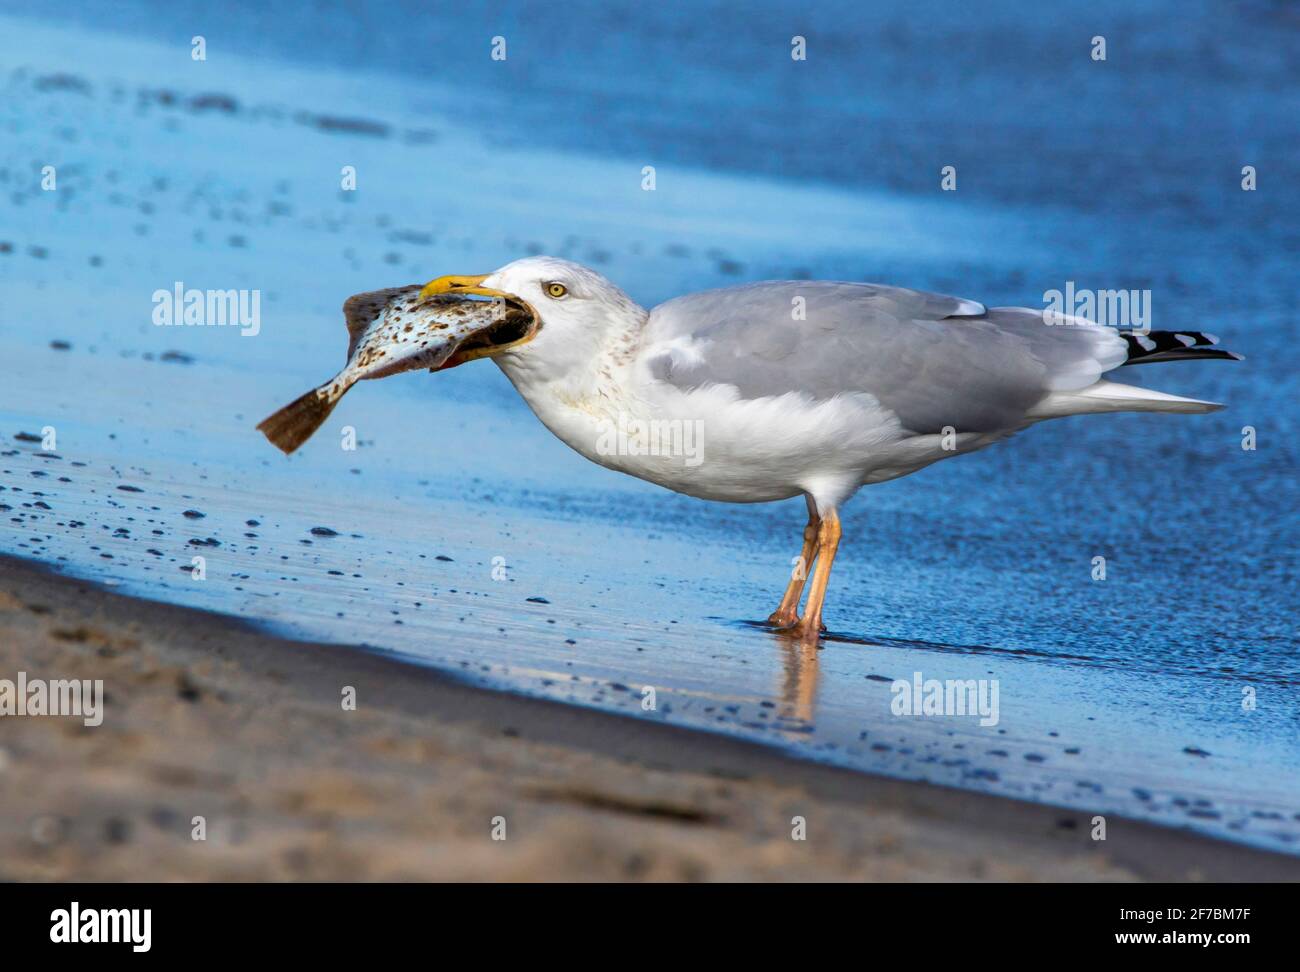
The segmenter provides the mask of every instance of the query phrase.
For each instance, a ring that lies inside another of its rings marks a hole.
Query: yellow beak
[[[513,295],[490,288],[482,287],[482,282],[489,274],[473,276],[453,275],[443,276],[429,282],[422,289],[419,295],[420,300],[436,295],[450,293],[517,299]]]
[[[446,370],[470,360],[493,355],[515,348],[532,340],[541,324],[537,314],[527,302],[515,295],[494,289],[480,286],[489,274],[479,275],[451,275],[440,277],[429,282],[420,290],[418,300],[445,294],[471,295],[507,300],[511,306],[525,315],[526,330],[513,340],[503,343],[474,346],[472,342],[464,345],[436,370]],[[501,333],[492,333],[491,338],[500,341]],[[484,333],[493,332],[493,328],[489,328]]]

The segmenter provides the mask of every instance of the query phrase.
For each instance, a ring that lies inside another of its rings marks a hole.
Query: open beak
[[[526,343],[534,337],[540,325],[540,320],[529,303],[513,294],[482,286],[482,282],[490,275],[451,275],[440,277],[427,283],[419,293],[418,300],[444,295],[484,297],[504,301],[508,312],[505,319],[463,343],[457,351],[435,370],[446,370],[477,358],[491,356]]]

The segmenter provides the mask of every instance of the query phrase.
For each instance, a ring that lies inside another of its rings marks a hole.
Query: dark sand
[[[75,717],[4,717],[0,731],[0,879],[13,880],[1085,880],[1263,880],[1300,878],[1300,860],[1111,817],[1105,843],[1091,841],[1084,814],[926,785],[875,778],[793,760],[758,746],[668,726],[469,687],[440,674],[352,648],[278,640],[227,617],[123,597],[17,560],[0,558],[0,678],[103,678],[106,696],[104,724],[88,729]],[[356,687],[358,710],[343,712],[340,691]],[[791,840],[791,818],[806,818],[807,840]],[[190,838],[194,816],[206,817],[207,840]],[[504,817],[507,840],[490,839],[494,817]]]

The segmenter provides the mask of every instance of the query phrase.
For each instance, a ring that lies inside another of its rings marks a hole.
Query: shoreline
[[[0,675],[103,678],[106,692],[103,725],[91,731],[76,718],[11,718],[0,746],[0,878],[7,880],[884,880],[1296,880],[1300,859],[1110,815],[1105,843],[1091,841],[1089,814],[924,783],[883,778],[804,761],[743,740],[471,686],[443,673],[363,649],[280,639],[236,618],[127,597],[7,555],[0,557]],[[357,710],[344,712],[339,700],[344,685],[356,689]],[[790,838],[794,816],[805,818],[807,840]],[[196,816],[203,816],[207,840],[192,839]]]

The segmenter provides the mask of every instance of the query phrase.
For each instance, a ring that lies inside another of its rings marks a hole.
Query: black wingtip
[[[1150,331],[1145,333],[1125,333],[1121,335],[1128,344],[1128,358],[1125,364],[1130,365],[1196,359],[1245,360],[1242,355],[1215,347],[1219,340],[1217,336],[1202,332],[1176,331]]]

